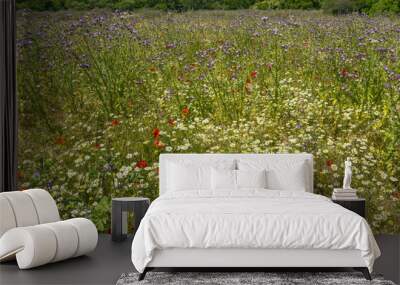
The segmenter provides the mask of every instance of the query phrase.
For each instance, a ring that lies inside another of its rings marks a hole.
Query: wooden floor
[[[92,253],[88,255],[28,270],[19,270],[15,262],[11,262],[0,264],[0,285],[27,284],[85,284],[115,284],[121,274],[125,272],[130,272],[135,271],[130,259],[130,253],[131,239],[118,243],[112,242],[109,235],[100,235],[97,249]],[[385,278],[393,281],[398,284],[400,280],[400,235],[380,235],[376,237],[383,256],[376,261],[374,271],[383,274]]]

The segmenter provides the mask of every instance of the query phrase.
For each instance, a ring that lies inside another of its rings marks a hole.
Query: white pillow
[[[196,166],[192,165],[189,167],[185,165],[173,163],[169,163],[168,168],[168,191],[181,191],[199,189],[211,189],[211,167],[200,166]]]
[[[242,188],[267,188],[267,173],[265,169],[261,170],[252,170],[248,171],[244,170],[240,170],[218,169],[212,168],[211,173],[212,186],[213,190],[236,190]]]
[[[275,190],[304,191],[310,188],[309,181],[309,168],[305,160],[300,160],[294,161],[290,160],[268,159],[242,159],[238,161],[238,170],[258,170],[267,169],[267,188]]]
[[[263,170],[238,170],[236,171],[237,181],[237,188],[267,188],[267,172],[264,168]]]
[[[235,190],[236,188],[236,170],[226,169],[220,169],[212,168],[212,189],[215,190],[223,189],[228,190]]]
[[[211,190],[212,187],[211,182],[211,168],[222,169],[230,169],[232,170],[236,168],[236,160],[232,159],[193,159],[187,158],[185,159],[179,158],[167,162],[165,166],[166,174],[166,187],[167,191],[177,191],[201,189]]]

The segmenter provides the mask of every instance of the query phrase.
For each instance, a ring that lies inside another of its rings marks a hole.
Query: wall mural
[[[57,202],[63,218],[85,216],[94,220],[100,231],[108,231],[110,226],[110,198],[117,196],[142,195],[155,199],[158,194],[158,155],[163,152],[220,152],[224,153],[309,152],[315,156],[315,192],[330,197],[334,187],[342,187],[345,158],[350,157],[353,165],[352,186],[358,190],[358,195],[367,199],[368,221],[375,232],[400,233],[400,44],[400,19],[351,15],[338,17],[325,15],[320,12],[288,11],[265,12],[248,10],[174,13],[147,11],[133,13],[104,11],[68,12],[40,12],[18,11],[18,81],[20,122],[19,143],[19,189],[41,187],[49,190]]]

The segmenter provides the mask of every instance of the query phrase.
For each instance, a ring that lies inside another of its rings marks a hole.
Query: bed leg
[[[362,268],[362,272],[364,276],[367,280],[372,280],[371,276],[367,267],[363,267],[365,268]]]
[[[143,272],[139,274],[138,281],[142,281],[145,277],[148,270],[146,267]]]
[[[358,267],[353,269],[356,269],[354,270],[360,271],[362,272],[366,280],[372,280],[371,276],[367,267]]]

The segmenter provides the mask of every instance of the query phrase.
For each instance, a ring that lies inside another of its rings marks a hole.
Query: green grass
[[[134,13],[115,13],[100,10],[86,12],[18,13],[18,65],[20,126],[19,181],[20,188],[39,187],[47,188],[56,199],[64,217],[86,216],[94,219],[100,230],[109,230],[109,197],[127,195],[144,195],[154,199],[158,194],[158,155],[162,152],[291,152],[310,152],[315,157],[315,192],[330,196],[334,187],[341,186],[344,159],[352,157],[354,169],[353,185],[368,202],[368,219],[374,232],[400,232],[400,164],[400,49],[399,40],[400,18],[370,17],[354,15],[335,17],[316,12],[294,11],[204,11],[180,13],[145,11]]]

